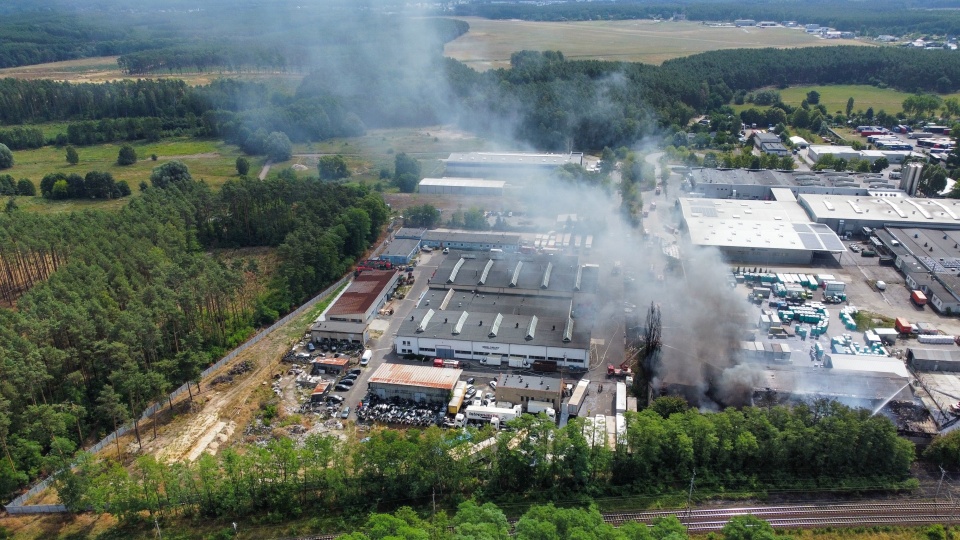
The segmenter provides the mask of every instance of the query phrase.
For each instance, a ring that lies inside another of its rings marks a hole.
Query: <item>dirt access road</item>
[[[276,373],[285,371],[279,360],[303,334],[306,316],[302,316],[274,332],[240,354],[236,360],[222,370],[247,360],[253,365],[253,369],[235,378],[233,382],[212,387],[206,382],[201,384],[201,391],[198,395],[194,389],[192,412],[180,415],[158,429],[158,436],[155,440],[151,431],[141,429],[144,454],[152,454],[159,459],[169,462],[197,459],[204,451],[215,450],[229,442],[236,428],[245,426],[259,405],[260,392],[271,392],[268,383]],[[127,448],[132,451],[138,448],[134,437],[127,437]],[[189,400],[188,396],[181,399]]]

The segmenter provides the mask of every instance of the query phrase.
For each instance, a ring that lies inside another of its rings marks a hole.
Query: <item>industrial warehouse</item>
[[[395,240],[389,244],[383,252],[377,257],[381,260],[387,261],[394,265],[406,265],[410,264],[419,252],[421,241],[417,239],[400,238]]]
[[[903,273],[906,284],[913,290],[920,290],[927,296],[930,305],[940,313],[951,314],[960,313],[960,241],[960,230],[953,230],[899,227],[890,226],[875,232],[875,244],[881,252],[893,256],[893,265]]]
[[[441,230],[433,230],[423,234],[421,241],[421,246],[433,249],[451,249],[477,251],[489,251],[494,249],[506,252],[515,252],[520,250],[520,235],[509,233],[494,233]]]
[[[591,293],[596,291],[599,269],[595,264],[581,265],[577,256],[534,255],[503,253],[472,253],[451,251],[440,265],[431,279],[430,286],[434,288],[506,293],[536,296],[572,297],[575,292]]]
[[[810,222],[801,208],[793,202],[722,199],[679,199],[684,227],[694,245],[715,247],[721,251],[727,260],[746,263],[783,264],[797,264],[808,265],[818,256],[830,256],[846,251],[842,243],[835,233],[824,225]],[[778,188],[785,192],[781,196],[792,198],[792,194],[784,188]]]
[[[550,175],[557,167],[570,163],[583,166],[583,153],[557,154],[535,153],[517,153],[469,152],[467,153],[451,153],[448,158],[444,160],[446,167],[445,174],[451,177],[490,178],[509,180],[521,179],[525,177]]]
[[[898,196],[860,196],[803,194],[798,197],[800,205],[805,209],[812,221],[826,225],[841,235],[849,233],[858,234],[864,228],[881,228],[885,226],[916,227],[943,229],[960,229],[960,200],[946,199],[914,198],[902,193]]]
[[[685,181],[689,183],[691,192],[706,198],[728,199],[749,199],[768,200],[773,198],[773,188],[785,188],[790,190],[794,197],[807,194],[866,196],[870,194],[897,193],[904,189],[902,182],[888,179],[879,174],[824,171],[789,171],[693,168],[685,170]]]
[[[421,402],[438,402],[447,403],[463,371],[459,369],[427,366],[415,366],[391,363],[387,363],[380,366],[368,379],[369,391],[381,399],[389,399],[396,398]]]
[[[897,164],[901,163],[907,158],[915,153],[909,150],[857,150],[849,146],[817,145],[810,145],[807,150],[808,157],[815,163],[823,157],[828,155],[838,159],[843,159],[848,161],[856,159],[871,162],[882,157],[887,159],[889,163]]]
[[[430,287],[409,319],[402,323],[395,339],[397,353],[463,360],[476,360],[486,364],[509,363],[511,359],[527,361],[526,366],[538,361],[575,369],[586,369],[589,364],[593,309],[599,271],[598,265],[581,265],[577,256],[556,256],[491,253],[450,252],[430,280]]]
[[[559,367],[586,370],[589,364],[591,325],[578,319],[531,315],[515,315],[511,312],[523,299],[506,297],[499,303],[502,313],[479,313],[456,309],[450,310],[418,309],[402,323],[395,339],[396,351],[401,354],[432,356],[442,358],[479,361],[486,364],[508,363],[510,359],[549,362]]]
[[[425,178],[419,182],[419,193],[423,194],[444,195],[489,196],[498,197],[503,195],[505,182],[498,180],[489,180],[470,178]]]
[[[318,342],[323,339],[342,340],[364,344],[369,337],[367,329],[369,322],[391,297],[399,279],[398,272],[391,270],[367,270],[360,273],[328,309],[310,328],[312,339]]]

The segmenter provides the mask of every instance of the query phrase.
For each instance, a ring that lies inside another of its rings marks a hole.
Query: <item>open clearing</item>
[[[3,172],[18,178],[29,178],[39,190],[40,181],[44,175],[55,172],[85,174],[93,170],[110,172],[117,181],[124,180],[128,182],[135,197],[139,192],[140,182],[148,182],[152,169],[167,161],[175,159],[183,161],[195,179],[206,181],[212,188],[217,189],[230,178],[237,178],[235,160],[243,153],[236,147],[216,140],[180,137],[167,139],[154,143],[138,141],[129,143],[136,149],[139,160],[136,164],[125,166],[116,165],[116,161],[121,143],[111,143],[76,147],[80,160],[77,165],[69,165],[65,158],[65,149],[49,146],[33,150],[22,150],[14,152],[15,166]],[[126,205],[126,199],[106,201],[82,200],[51,201],[38,197],[18,197],[17,204],[22,208],[42,212],[61,212],[92,208],[107,209]],[[262,164],[263,158],[248,157],[254,170]],[[156,162],[150,158],[154,153],[159,157]]]
[[[855,40],[826,40],[805,33],[801,30],[788,28],[715,28],[692,22],[656,22],[651,20],[599,21],[577,22],[543,22],[508,20],[492,20],[470,17],[460,18],[470,24],[470,32],[445,45],[445,54],[478,70],[508,67],[511,53],[521,50],[561,50],[566,58],[638,62],[659,64],[669,59],[720,49],[775,47],[782,48],[839,45],[867,45]]]
[[[127,180],[135,197],[139,194],[139,183],[148,181],[153,168],[169,160],[177,159],[186,163],[194,179],[203,180],[216,192],[227,180],[238,178],[235,167],[236,158],[244,155],[238,147],[216,140],[177,136],[154,143],[139,141],[129,143],[136,149],[140,161],[130,166],[120,166],[115,163],[121,142],[76,147],[81,161],[73,167],[65,161],[65,149],[49,146],[33,150],[14,151],[15,167],[2,171],[17,178],[29,178],[39,190],[40,181],[45,174],[56,172],[85,174],[93,170],[110,172],[116,180]],[[300,177],[317,176],[317,162],[320,155],[343,154],[353,175],[349,180],[364,183],[379,183],[379,170],[384,167],[392,174],[396,153],[404,152],[422,161],[424,176],[439,175],[443,166],[439,159],[446,158],[450,152],[483,150],[491,147],[488,142],[470,133],[448,126],[431,126],[422,128],[374,129],[359,137],[333,139],[320,142],[294,145],[294,158],[285,162],[273,164],[269,175],[276,176],[284,169],[298,164],[307,168],[296,172]],[[21,209],[45,213],[69,212],[87,209],[111,210],[125,206],[130,198],[107,200],[72,200],[54,201],[36,197],[17,197],[17,204]],[[37,124],[49,138],[65,131],[65,123]],[[246,156],[250,163],[253,176],[259,171],[267,160],[262,156]],[[157,154],[158,161],[151,160],[151,154]]]

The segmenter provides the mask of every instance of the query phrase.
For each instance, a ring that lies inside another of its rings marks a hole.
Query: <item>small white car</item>
[[[886,289],[886,283],[883,281],[876,281],[875,285],[878,291],[883,291]]]

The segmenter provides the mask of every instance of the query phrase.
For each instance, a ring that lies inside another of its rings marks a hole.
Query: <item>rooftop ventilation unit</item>
[[[497,337],[499,330],[501,324],[503,320],[503,315],[498,313],[492,325],[489,334],[488,332],[488,337],[491,338]]]
[[[516,266],[513,273],[512,278],[509,285],[511,287],[517,287],[518,282],[523,264],[523,262],[519,261]]]
[[[537,316],[532,316],[524,339],[528,341],[534,339],[538,320]]]
[[[541,289],[546,289],[549,287],[549,283],[553,265],[552,263],[548,263],[541,283]]]
[[[455,335],[459,335],[462,331],[465,323],[468,317],[468,312],[464,311],[459,318],[454,328],[453,333]]]
[[[464,264],[465,263],[465,259],[461,257],[455,265],[447,281],[448,284],[451,284],[455,282],[458,273]]]
[[[482,273],[480,279],[478,283],[480,285],[484,285],[488,277],[490,271],[494,263],[493,259],[488,260]]]
[[[425,314],[417,328],[416,333],[422,333],[426,328],[435,313],[433,309],[429,309]]]

